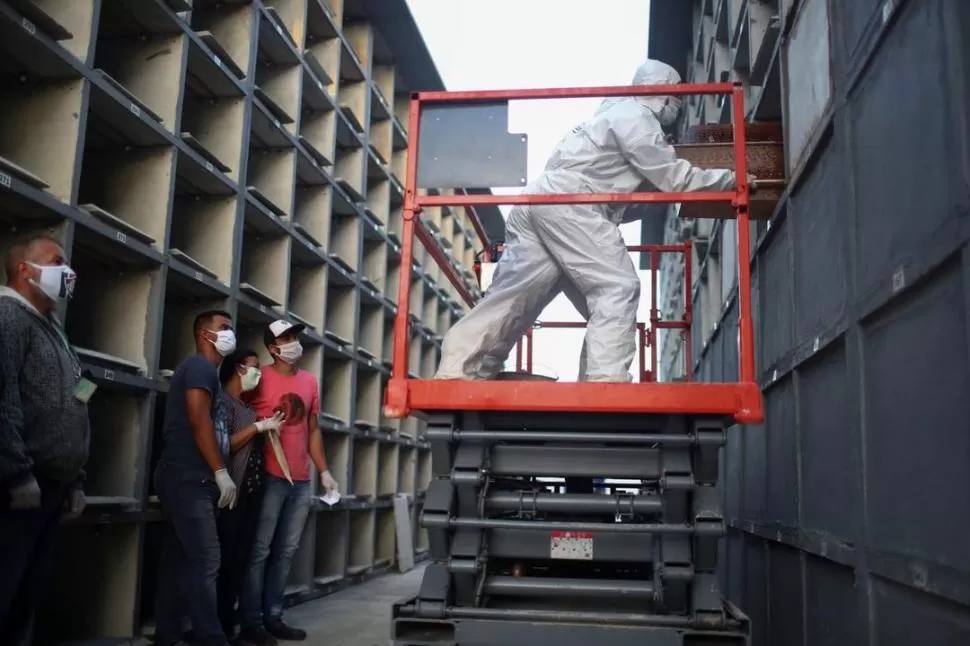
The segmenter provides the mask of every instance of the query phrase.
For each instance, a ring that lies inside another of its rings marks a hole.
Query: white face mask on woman
[[[246,372],[241,375],[241,382],[243,391],[246,392],[254,390],[259,384],[261,376],[261,371],[258,367],[252,366],[247,367]]]
[[[277,356],[283,361],[291,365],[297,362],[302,356],[303,349],[302,344],[298,341],[294,341],[277,346]]]

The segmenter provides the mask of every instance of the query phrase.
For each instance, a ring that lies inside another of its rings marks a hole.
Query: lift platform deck
[[[426,208],[447,206],[472,211],[478,205],[613,203],[617,204],[727,202],[735,209],[739,230],[747,230],[750,202],[743,118],[734,123],[735,169],[741,179],[735,191],[712,193],[623,193],[501,196],[467,194],[463,189],[524,184],[526,137],[506,132],[509,100],[670,95],[730,95],[735,115],[744,115],[743,87],[736,84],[687,84],[674,86],[605,87],[499,91],[415,93],[410,99],[408,164],[403,211],[401,275],[394,332],[393,367],[385,398],[385,414],[392,419],[415,415],[425,418],[432,449],[432,481],[424,501],[421,523],[428,530],[431,560],[417,596],[394,605],[391,634],[395,646],[520,646],[550,643],[570,644],[704,646],[749,644],[749,622],[741,611],[722,600],[716,570],[719,539],[725,532],[718,481],[720,452],[729,426],[763,421],[763,401],[755,379],[749,263],[739,262],[739,376],[735,383],[657,383],[655,361],[649,378],[637,383],[560,383],[533,379],[490,381],[435,381],[409,378],[410,290],[415,238],[419,239],[462,297],[473,306],[477,294],[448,263],[423,213]],[[649,336],[661,327],[689,329],[690,322],[660,322],[654,302]],[[748,236],[738,236],[738,258],[750,258]],[[425,195],[418,189],[450,188],[449,194]],[[598,488],[593,482],[604,477],[615,484]]]

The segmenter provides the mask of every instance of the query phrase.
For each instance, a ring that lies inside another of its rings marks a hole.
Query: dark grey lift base
[[[730,603],[725,605],[726,626],[715,629],[706,629],[693,625],[688,617],[628,613],[578,612],[539,610],[439,607],[426,610],[415,598],[394,604],[392,612],[392,646],[543,646],[547,645],[570,646],[750,646],[750,627],[748,618]],[[423,617],[418,614],[440,614],[440,618]]]

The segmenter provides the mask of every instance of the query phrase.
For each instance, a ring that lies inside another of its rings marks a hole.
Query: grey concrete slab
[[[406,573],[391,573],[315,601],[309,602],[286,610],[284,617],[287,623],[307,630],[308,636],[305,646],[388,646],[390,639],[390,614],[392,602],[417,593],[424,573],[424,563]]]

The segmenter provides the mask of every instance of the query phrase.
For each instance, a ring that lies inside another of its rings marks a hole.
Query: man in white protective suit
[[[507,219],[505,245],[491,284],[480,302],[446,333],[436,379],[478,380],[495,378],[513,347],[556,295],[563,291],[588,322],[579,371],[580,381],[618,382],[631,381],[629,370],[636,354],[636,321],[640,292],[640,278],[619,229],[626,205],[530,205],[513,207]],[[682,100],[673,96],[611,98],[604,101],[592,117],[567,134],[552,153],[542,174],[523,190],[523,194],[725,191],[733,190],[737,181],[732,170],[703,170],[676,156],[675,148],[667,141],[662,127],[676,123]],[[670,85],[682,82],[678,73],[671,66],[649,59],[637,69],[632,85]]]

